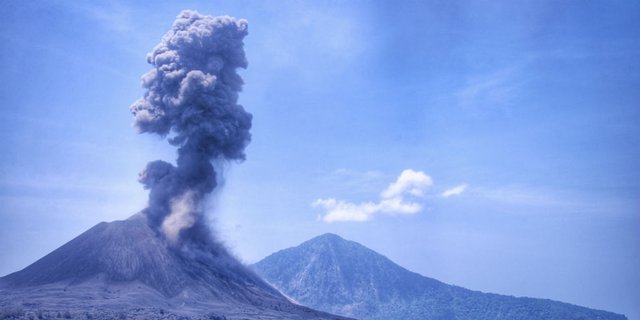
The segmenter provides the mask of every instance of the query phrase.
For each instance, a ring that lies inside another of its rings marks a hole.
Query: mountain
[[[588,319],[607,320],[624,320],[625,316],[550,300],[516,297],[479,292],[447,284],[404,269],[387,258],[355,242],[345,240],[335,234],[325,234],[293,247],[274,253],[252,266],[256,272],[282,292],[300,303],[316,309],[364,320],[384,319],[388,320],[435,319],[478,320],[512,319],[516,320],[541,319],[584,320]]]
[[[294,304],[239,262],[220,245],[212,245],[204,248],[178,247],[170,244],[149,227],[144,215],[138,214],[126,220],[99,224],[22,270],[0,278],[0,318],[34,318],[61,317],[70,318],[173,319],[345,319]]]

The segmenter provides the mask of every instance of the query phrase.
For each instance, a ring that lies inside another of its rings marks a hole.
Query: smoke
[[[209,231],[204,220],[203,199],[217,187],[216,173],[212,161],[221,164],[229,160],[245,160],[244,150],[251,137],[250,132],[252,116],[237,101],[243,82],[236,69],[248,67],[242,41],[248,33],[246,20],[239,20],[228,16],[214,17],[201,15],[195,11],[185,10],[178,15],[170,30],[164,35],[160,43],[148,54],[147,61],[154,67],[142,77],[142,84],[146,91],[143,97],[132,104],[130,109],[135,118],[135,126],[140,133],[154,133],[167,138],[170,144],[177,147],[178,157],[175,165],[159,160],[149,162],[138,178],[149,192],[148,206],[144,211],[151,225],[172,241],[185,240],[208,241]]]

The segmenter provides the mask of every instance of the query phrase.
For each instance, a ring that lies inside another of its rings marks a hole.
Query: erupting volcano
[[[160,134],[179,150],[176,165],[160,160],[150,162],[138,179],[150,191],[148,207],[126,220],[99,224],[22,270],[0,278],[0,308],[15,317],[23,318],[58,316],[62,313],[65,318],[174,318],[178,316],[213,319],[342,319],[294,304],[240,263],[218,242],[205,221],[205,200],[219,183],[214,167],[220,167],[232,160],[245,160],[244,149],[250,140],[251,116],[237,102],[243,81],[236,71],[247,66],[242,40],[247,34],[247,22],[230,17],[203,16],[193,11],[182,11],[171,28],[148,56],[148,61],[153,67],[142,79],[145,95],[130,107],[139,132]]]

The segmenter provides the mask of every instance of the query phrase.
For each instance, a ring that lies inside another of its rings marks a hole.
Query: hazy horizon
[[[243,262],[250,263],[329,231],[363,244],[410,270],[444,282],[486,292],[546,298],[624,314],[631,320],[640,320],[640,90],[640,3],[575,1],[469,2],[263,1],[192,1],[147,5],[132,1],[65,2],[52,0],[33,3],[3,1],[0,98],[4,105],[0,117],[6,149],[0,157],[0,262],[0,276],[20,270],[101,221],[125,219],[146,207],[147,193],[137,181],[138,173],[153,159],[175,162],[176,150],[159,137],[136,134],[129,105],[144,94],[139,78],[151,68],[145,59],[183,8],[209,15],[227,15],[248,20],[249,35],[244,39],[249,68],[239,71],[245,82],[239,101],[253,115],[252,140],[245,151],[247,160],[225,167],[222,185],[208,202],[209,217],[217,235]]]

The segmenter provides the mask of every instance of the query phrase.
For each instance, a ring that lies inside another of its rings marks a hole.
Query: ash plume
[[[251,137],[250,132],[252,117],[237,101],[243,82],[236,69],[248,67],[242,40],[248,34],[247,21],[226,16],[214,17],[202,15],[187,9],[178,15],[170,30],[164,35],[161,41],[147,56],[147,61],[154,67],[142,77],[142,84],[146,91],[143,97],[132,104],[130,109],[135,118],[135,126],[140,133],[155,133],[167,138],[170,144],[177,147],[178,155],[176,165],[160,160],[149,162],[144,170],[140,173],[139,180],[150,192],[148,206],[144,211],[151,226],[172,241],[207,241],[211,236],[204,220],[203,199],[217,187],[217,176],[212,162],[224,163],[229,160],[245,160],[244,150]]]

